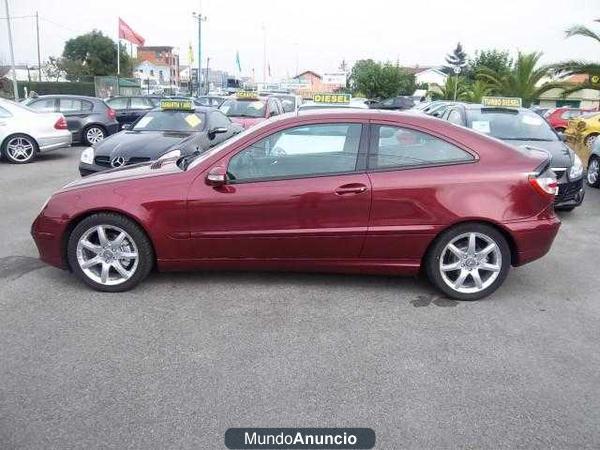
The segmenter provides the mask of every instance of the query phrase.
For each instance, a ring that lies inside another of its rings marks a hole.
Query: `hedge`
[[[95,87],[94,82],[18,82],[19,97],[21,98],[25,97],[25,92],[24,88],[27,87],[28,92],[34,91],[39,95],[64,94],[95,96]]]

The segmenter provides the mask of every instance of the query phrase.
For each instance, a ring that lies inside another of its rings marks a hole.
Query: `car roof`
[[[92,101],[103,101],[102,99],[97,97],[80,95],[72,94],[48,94],[46,95],[38,95],[40,96],[29,98],[32,100],[42,99],[47,98],[68,98],[85,100]]]

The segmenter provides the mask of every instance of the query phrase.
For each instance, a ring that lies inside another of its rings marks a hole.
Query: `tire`
[[[497,230],[489,225],[474,223],[467,223],[458,225],[444,232],[437,238],[426,257],[425,267],[428,277],[435,287],[452,299],[469,301],[481,299],[493,293],[504,281],[510,269],[511,263],[511,254],[509,246],[504,236]],[[469,248],[471,241],[471,235],[475,235],[475,255],[471,255]],[[460,259],[450,247],[450,243],[461,255]],[[454,287],[462,276],[463,281],[458,289]],[[493,248],[484,255],[481,250]],[[479,286],[475,279],[479,277]],[[447,268],[442,271],[442,265]]]
[[[10,162],[14,164],[24,164],[29,163],[35,160],[39,152],[39,147],[34,138],[24,134],[15,134],[6,138],[2,146],[2,155]]]
[[[598,137],[598,134],[594,133],[589,135],[584,139],[584,143],[586,147],[587,148],[591,151],[592,150],[597,137]]]
[[[572,212],[575,208],[575,206],[570,206],[566,207],[555,207],[556,212],[557,211],[564,212]]]
[[[92,125],[84,128],[82,135],[82,142],[88,146],[92,146],[92,145],[97,143],[106,138],[107,134],[106,130],[102,127],[98,125]]]
[[[70,268],[84,283],[96,290],[107,292],[122,292],[133,288],[149,275],[154,263],[154,254],[152,244],[143,229],[133,221],[119,214],[111,213],[96,213],[82,220],[73,230],[68,238],[67,249],[67,257]],[[126,234],[120,241],[121,233]],[[102,233],[105,239],[100,238]]]
[[[588,163],[588,168],[586,176],[586,181],[589,186],[595,188],[600,188],[600,157],[593,155],[590,159]]]

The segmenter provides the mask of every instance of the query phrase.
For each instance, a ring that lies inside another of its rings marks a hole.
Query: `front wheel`
[[[69,265],[77,276],[88,285],[97,290],[109,292],[119,292],[129,290],[141,282],[149,273],[153,265],[154,258],[152,246],[144,231],[134,222],[123,216],[112,213],[99,213],[87,217],[76,226],[69,237],[67,251]]]
[[[32,138],[26,135],[18,134],[9,137],[5,142],[2,149],[2,152],[9,162],[16,164],[23,164],[31,162],[37,157],[38,149],[37,142]]]
[[[429,253],[425,262],[427,275],[434,285],[450,298],[461,300],[477,300],[492,294],[504,281],[511,266],[511,255],[507,241],[501,233],[492,227],[484,224],[463,224],[446,231],[438,238]]]
[[[588,185],[595,188],[600,188],[600,159],[596,156],[592,156],[588,164],[587,174],[586,179]]]

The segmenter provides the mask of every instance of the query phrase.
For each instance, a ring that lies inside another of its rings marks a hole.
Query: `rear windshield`
[[[222,105],[219,108],[223,113],[230,117],[242,117],[261,118],[265,117],[266,102],[263,100],[245,100],[229,99],[224,101]]]
[[[556,141],[558,138],[549,125],[542,117],[535,113],[528,111],[513,110],[507,109],[482,108],[481,110],[469,110],[467,115],[469,127],[476,131],[481,132],[502,140],[525,140]]]

